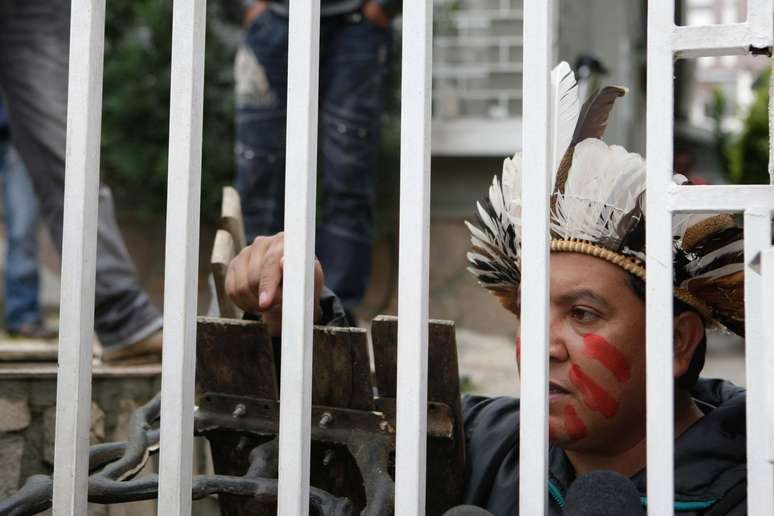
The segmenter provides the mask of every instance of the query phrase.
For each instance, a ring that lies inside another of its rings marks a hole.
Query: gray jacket
[[[705,415],[675,441],[675,512],[680,516],[741,516],[746,514],[746,472],[745,391],[723,380],[700,380],[690,393]],[[469,396],[464,399],[463,408],[465,423],[466,449],[466,482],[464,502],[485,508],[496,516],[517,514],[518,506],[519,443],[517,438],[519,425],[519,400],[508,398],[488,398]],[[549,476],[547,488],[549,496],[549,514],[559,516],[563,512],[565,492],[576,476],[562,448],[551,446],[549,452]],[[647,505],[646,472],[642,471],[630,478],[640,494],[643,505]]]

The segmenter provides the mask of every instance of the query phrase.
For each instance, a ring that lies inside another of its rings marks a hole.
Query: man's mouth
[[[570,394],[570,391],[558,383],[550,380],[549,385],[549,395],[555,395]]]

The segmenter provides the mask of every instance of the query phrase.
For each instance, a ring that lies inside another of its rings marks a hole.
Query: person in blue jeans
[[[0,92],[5,100],[14,146],[24,163],[35,192],[41,219],[50,233],[55,247],[61,253],[63,245],[64,193],[67,123],[69,53],[71,0],[0,0]],[[156,362],[160,360],[163,339],[161,314],[141,287],[116,219],[112,193],[106,185],[100,185],[97,226],[94,328],[101,344],[103,362],[117,363],[123,360]]]
[[[4,141],[0,146],[0,177],[7,238],[5,284],[5,328],[9,336],[16,337],[51,339],[57,337],[57,331],[45,325],[42,317],[39,296],[38,225],[39,221],[37,200],[34,194],[29,177],[14,148]]]
[[[322,193],[316,237],[316,253],[326,271],[326,282],[339,296],[348,314],[360,302],[366,291],[370,271],[374,219],[375,175],[379,148],[385,79],[392,38],[389,21],[402,7],[400,0],[321,0],[321,17],[319,105],[319,156]],[[288,0],[223,0],[247,29],[243,44],[237,53],[235,62],[236,106],[235,185],[240,194],[248,242],[260,235],[272,235],[284,227],[285,164],[288,51]]]
[[[39,302],[38,226],[39,222],[38,205],[29,177],[17,153],[10,143],[10,136],[5,111],[0,103],[0,178],[7,239],[5,281],[5,321],[7,334],[13,337],[40,338],[55,338],[58,332],[44,325]]]

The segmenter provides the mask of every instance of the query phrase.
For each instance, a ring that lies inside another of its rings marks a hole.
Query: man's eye
[[[588,323],[596,321],[599,319],[599,315],[593,311],[583,308],[579,308],[577,307],[572,309],[571,314],[572,318],[579,322],[584,323]]]

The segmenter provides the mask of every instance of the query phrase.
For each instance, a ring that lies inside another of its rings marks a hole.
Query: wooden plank
[[[447,403],[451,408],[455,403],[459,403],[459,390],[458,363],[454,322],[445,320],[429,320],[429,337],[430,345],[428,352],[432,368],[428,369],[429,380],[428,389],[428,401]],[[378,396],[392,398],[396,397],[396,361],[398,317],[382,315],[375,318],[372,322],[371,334],[372,336]]]
[[[373,319],[371,329],[372,345],[374,356],[377,390],[379,397],[396,398],[397,364],[397,317],[381,315]]]
[[[238,192],[234,187],[228,186],[223,186],[221,210],[220,228],[228,232],[233,240],[235,254],[237,254],[246,246],[246,240],[240,196]]]
[[[198,393],[215,392],[226,394],[246,395],[270,399],[278,399],[278,390],[272,342],[263,324],[259,322],[205,317],[199,316],[197,320],[197,356],[196,381]]]
[[[320,405],[365,410],[374,410],[373,391],[371,382],[366,330],[358,328],[332,328],[316,327],[314,335],[313,382],[312,400],[314,405]]]
[[[460,392],[458,359],[456,343],[455,326],[452,321],[432,320],[429,327],[428,401],[443,403],[450,408],[454,418],[454,437],[453,441],[428,439],[427,458],[427,515],[441,514],[451,507],[462,502],[461,497],[464,486],[464,449],[463,424]]]
[[[312,390],[312,402],[314,406],[321,406],[371,411],[375,408],[371,383],[366,330],[357,328],[337,328],[315,327],[314,340]],[[335,446],[313,441],[311,446],[310,465],[310,479],[312,485],[340,496],[345,496],[352,500],[356,508],[365,506],[365,493],[363,489],[363,479],[358,469],[356,462],[345,446]],[[322,415],[313,419],[312,424],[323,426]]]
[[[273,343],[263,324],[259,322],[205,317],[197,317],[197,359],[196,384],[199,397],[208,392],[213,392],[275,400],[279,397]],[[242,436],[233,432],[222,431],[208,434],[215,473],[227,475],[243,475],[249,466],[248,455],[251,449],[265,441],[252,437]],[[247,498],[222,494],[218,498],[222,516],[267,516],[276,514],[276,504],[266,504]]]
[[[235,305],[228,296],[225,286],[226,277],[229,265],[237,253],[233,236],[227,231],[223,229],[219,229],[216,234],[210,261],[210,267],[213,277],[216,289],[217,299],[221,317],[235,319],[242,319],[244,311]]]
[[[464,445],[460,396],[458,361],[454,322],[439,320],[431,320],[429,324],[428,337],[428,373],[427,396],[428,402],[436,402],[445,404],[450,408],[455,419],[454,428],[455,439],[451,441],[428,439],[427,456],[427,471],[426,514],[442,514],[449,508],[459,503],[464,483]],[[380,316],[372,321],[372,337],[376,371],[377,387],[380,398],[394,398],[396,378],[397,318],[392,316]],[[442,483],[434,480],[443,479]]]

